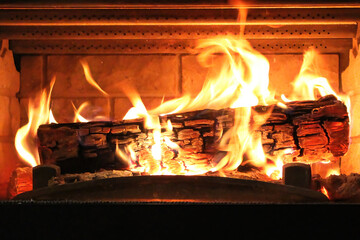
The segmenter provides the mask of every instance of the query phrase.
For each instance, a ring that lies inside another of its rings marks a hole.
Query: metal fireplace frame
[[[28,4],[0,4],[0,39],[10,39],[10,48],[16,54],[122,54],[141,53],[145,54],[158,53],[188,53],[193,50],[198,39],[213,38],[226,35],[238,36],[240,31],[238,20],[239,7],[221,4],[213,5],[198,5],[194,4],[174,5],[80,4],[67,5],[58,3],[45,5]],[[349,49],[356,48],[358,41],[358,22],[360,18],[360,4],[327,4],[323,5],[299,4],[293,5],[281,4],[271,5],[253,5],[245,6],[248,10],[244,35],[250,41],[254,48],[263,53],[301,53],[306,49],[311,46],[323,53],[339,53],[341,63],[340,70],[344,69],[347,64]]]
[[[357,51],[359,40],[360,3],[354,4],[345,3],[341,4],[256,4],[243,7],[224,4],[181,4],[177,2],[173,4],[157,4],[101,3],[97,2],[93,3],[80,2],[71,4],[66,4],[54,1],[48,4],[26,3],[19,1],[12,3],[0,3],[0,39],[9,39],[9,46],[15,55],[91,54],[152,54],[156,53],[167,54],[188,54],[193,52],[199,39],[216,38],[222,36],[231,36],[240,37],[239,10],[247,9],[244,37],[248,39],[254,48],[262,53],[290,54],[301,54],[311,46],[322,53],[339,54],[339,88],[341,92],[341,72],[348,66],[349,56],[349,50]]]

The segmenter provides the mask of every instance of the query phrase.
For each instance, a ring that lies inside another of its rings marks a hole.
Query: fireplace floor
[[[327,202],[328,200],[322,193],[303,188],[259,181],[208,176],[131,176],[105,179],[101,179],[84,182],[72,183],[61,185],[42,188],[20,194],[13,199],[18,200],[35,200],[39,201],[58,200],[89,201],[122,202],[184,202],[207,203],[302,203]]]

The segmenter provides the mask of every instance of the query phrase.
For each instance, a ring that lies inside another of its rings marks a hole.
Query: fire
[[[335,93],[326,79],[316,74],[317,70],[313,63],[318,53],[311,49],[304,54],[304,60],[299,74],[293,83],[294,90],[290,97],[282,95],[280,100],[275,100],[275,94],[269,91],[269,63],[264,56],[252,48],[249,42],[243,39],[218,39],[200,40],[198,47],[199,54],[198,59],[201,64],[206,67],[216,68],[217,74],[209,76],[198,95],[194,97],[187,95],[163,103],[153,110],[147,111],[138,94],[131,88],[127,93],[134,107],[129,110],[123,119],[130,119],[142,117],[146,119],[146,128],[151,129],[153,136],[153,144],[150,149],[151,157],[151,163],[142,163],[150,174],[175,174],[166,167],[163,156],[166,149],[175,149],[180,152],[178,157],[182,155],[181,148],[175,143],[171,142],[169,138],[161,133],[158,116],[183,112],[207,109],[216,109],[233,108],[235,112],[235,121],[233,127],[221,135],[218,145],[219,150],[227,153],[216,165],[211,167],[197,166],[185,167],[180,174],[190,174],[209,171],[232,171],[238,168],[242,163],[249,163],[263,170],[266,175],[277,180],[282,177],[282,169],[284,162],[284,157],[292,153],[293,149],[285,149],[275,160],[273,156],[268,156],[264,153],[260,136],[256,130],[265,123],[271,112],[271,108],[264,114],[254,113],[252,106],[276,104],[282,108],[286,108],[285,102],[300,100],[315,100],[319,97],[332,94],[344,101],[348,101],[347,97]],[[214,57],[221,57],[221,65],[211,65]],[[167,132],[172,131],[171,123],[167,122]],[[188,169],[196,170],[195,172]]]
[[[199,60],[203,65],[208,66],[210,60],[220,53],[223,57],[223,63],[220,67],[217,75],[209,78],[205,83],[200,93],[193,99],[188,95],[164,103],[157,108],[148,112],[142,102],[138,94],[130,88],[130,91],[126,91],[134,107],[125,115],[124,119],[130,119],[140,117],[145,117],[147,128],[152,129],[154,143],[151,148],[153,162],[159,161],[159,165],[162,165],[162,145],[174,150],[177,146],[166,137],[161,136],[161,132],[159,126],[158,115],[206,109],[235,108],[235,114],[236,114],[234,127],[222,136],[222,140],[219,144],[219,149],[229,153],[218,164],[211,169],[212,171],[221,170],[235,170],[242,162],[243,154],[250,156],[251,160],[262,166],[266,164],[266,159],[262,149],[261,141],[259,135],[254,134],[257,128],[263,124],[271,112],[268,113],[263,116],[258,115],[254,125],[249,127],[253,116],[251,107],[260,104],[266,105],[276,102],[268,90],[269,80],[269,64],[266,58],[258,52],[252,48],[250,44],[246,40],[230,39],[217,39],[213,40],[201,41],[198,47],[201,51],[199,55]],[[172,129],[168,122],[168,129]],[[197,169],[192,166],[192,170]],[[204,172],[204,168],[199,171]],[[210,170],[206,168],[205,172]],[[160,171],[162,175],[165,172]]]
[[[312,48],[305,52],[303,58],[303,62],[299,73],[295,80],[291,83],[293,86],[293,91],[289,98],[284,95],[280,96],[284,102],[303,100],[315,100],[321,97],[328,95],[333,95],[343,102],[347,106],[348,112],[350,109],[350,96],[342,94],[337,94],[332,88],[326,78],[322,77],[318,74],[319,70],[316,64],[316,61],[319,56],[319,52]]]
[[[49,91],[44,90],[37,96],[33,99],[30,99],[29,102],[28,123],[19,129],[16,134],[15,139],[15,146],[20,158],[33,167],[40,164],[40,160],[37,148],[36,138],[37,134],[37,130],[40,125],[44,124],[49,123],[50,112],[49,108],[50,104],[50,97],[55,81],[54,77],[51,82]]]
[[[57,124],[58,123],[55,118],[51,109],[50,108],[49,117],[49,122],[50,124],[53,123]]]
[[[93,78],[91,73],[90,68],[88,64],[85,60],[80,60],[81,65],[82,65],[86,80],[87,80],[87,82],[101,92],[104,96],[108,97],[109,95],[108,93],[103,90]]]
[[[286,155],[290,155],[293,153],[293,149],[284,149],[276,158],[276,159],[271,162],[274,162],[269,164],[269,163],[264,166],[264,168],[266,175],[275,180],[279,180],[282,178],[283,172],[284,158]],[[266,157],[270,158],[272,157],[268,156]]]
[[[89,122],[89,120],[85,118],[81,115],[81,113],[88,105],[89,107],[89,103],[87,102],[82,103],[78,109],[75,106],[73,102],[71,102],[74,110],[75,115],[74,118],[74,120],[72,121],[77,122]]]
[[[330,169],[327,173],[325,177],[327,178],[328,177],[332,175],[338,175],[336,176],[340,175],[340,171],[337,169]]]
[[[116,141],[116,145],[115,154],[117,158],[130,168],[134,168],[136,166],[134,166],[136,159],[136,154],[133,148],[132,144],[127,145],[125,149],[124,150],[120,150],[118,143],[118,141]]]
[[[320,191],[329,199],[330,199],[328,192],[324,186],[323,186]]]
[[[128,85],[124,91],[130,100],[133,106],[126,114],[123,120],[143,118],[147,136],[147,146],[135,151],[135,144],[132,142],[120,147],[116,141],[115,150],[116,158],[129,168],[135,171],[144,172],[151,175],[186,175],[203,174],[210,171],[226,172],[235,170],[242,164],[248,163],[262,170],[264,174],[275,180],[281,179],[284,160],[287,156],[292,154],[293,149],[281,149],[282,153],[275,157],[265,154],[258,129],[266,122],[272,112],[272,108],[261,114],[254,112],[253,107],[259,105],[276,105],[282,108],[286,108],[285,102],[304,100],[315,100],[322,96],[330,94],[349,104],[349,98],[335,93],[326,78],[317,75],[317,68],[314,63],[319,53],[311,49],[304,54],[303,62],[299,74],[292,83],[294,90],[289,96],[281,95],[280,99],[275,98],[275,93],[269,92],[269,63],[265,56],[254,49],[246,39],[224,38],[200,40],[197,49],[199,62],[205,67],[213,69],[216,74],[208,75],[200,92],[195,97],[189,94],[164,102],[155,109],[148,110],[145,106],[136,90]],[[159,116],[206,109],[232,109],[234,113],[234,122],[230,129],[221,133],[216,142],[218,150],[225,154],[215,163],[210,161],[206,154],[195,162],[192,158],[191,150],[184,150],[176,141],[173,123],[169,120],[161,124]],[[36,144],[29,139],[35,139],[38,126],[45,123],[57,123],[49,106],[50,98],[53,82],[49,92],[43,91],[36,103],[31,101],[29,105],[29,123],[19,130],[16,136],[16,147],[22,158],[32,166],[36,166],[39,162]],[[102,89],[92,76],[89,65],[86,61],[80,60],[86,81],[108,99],[110,104],[110,95]],[[74,122],[87,122],[100,119],[86,117],[86,111],[90,106],[90,102],[84,102],[78,108],[72,103],[75,113]],[[221,60],[221,64],[213,64],[216,58]],[[241,25],[241,31],[243,34],[245,25]]]

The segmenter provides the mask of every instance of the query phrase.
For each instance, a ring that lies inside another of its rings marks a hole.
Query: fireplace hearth
[[[0,197],[18,200],[59,200],[137,202],[263,203],[326,202],[331,201],[358,202],[360,194],[358,153],[360,148],[357,110],[358,106],[358,27],[360,4],[348,3],[331,4],[324,2],[310,4],[279,3],[269,4],[262,2],[244,5],[216,2],[195,4],[176,1],[171,4],[139,2],[135,4],[121,1],[117,3],[79,2],[68,4],[49,1],[43,4],[16,2],[0,3],[0,34],[2,42],[0,70],[5,74],[0,92],[5,114],[0,131],[0,155],[3,160],[0,166],[4,173],[0,180]],[[303,89],[292,80],[316,80],[311,99],[290,92]],[[32,141],[16,140],[25,127],[29,127],[26,137]],[[19,149],[34,157],[26,161]],[[268,79],[268,83],[253,84],[263,78]],[[244,96],[231,89],[239,89],[240,93],[254,93]],[[256,146],[261,146],[263,153],[255,152]],[[209,96],[204,92],[212,81],[214,86],[208,88]],[[253,159],[263,155],[263,162]],[[236,82],[226,88],[228,82]],[[245,83],[236,83],[241,78]],[[225,100],[224,95],[233,96]],[[323,78],[327,87],[322,86]]]

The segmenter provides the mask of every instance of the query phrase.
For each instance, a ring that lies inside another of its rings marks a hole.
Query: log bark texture
[[[297,101],[286,103],[286,109],[275,105],[269,106],[257,106],[252,108],[252,126],[256,121],[256,116],[271,112],[265,123],[258,128],[253,130],[255,134],[261,135],[263,148],[266,153],[275,157],[280,156],[287,162],[299,161],[310,163],[325,160],[336,160],[347,152],[349,141],[349,119],[346,106],[334,96],[330,95],[314,101]],[[43,164],[55,164],[60,166],[63,173],[94,171],[102,168],[109,169],[119,169],[124,168],[124,163],[117,158],[115,152],[116,144],[124,151],[130,143],[132,148],[137,154],[139,161],[151,158],[149,150],[154,143],[152,130],[144,128],[144,119],[135,119],[122,121],[55,124],[43,125],[38,128],[39,150],[40,157]],[[219,110],[204,110],[161,116],[162,133],[174,142],[178,144],[185,153],[181,156],[177,156],[177,152],[170,149],[163,150],[163,158],[170,160],[175,158],[180,161],[168,161],[175,168],[182,168],[182,162],[208,165],[218,149],[217,145],[223,134],[233,128],[237,109],[223,109]],[[172,123],[173,131],[166,130],[168,119]],[[287,150],[286,155],[283,150]]]

